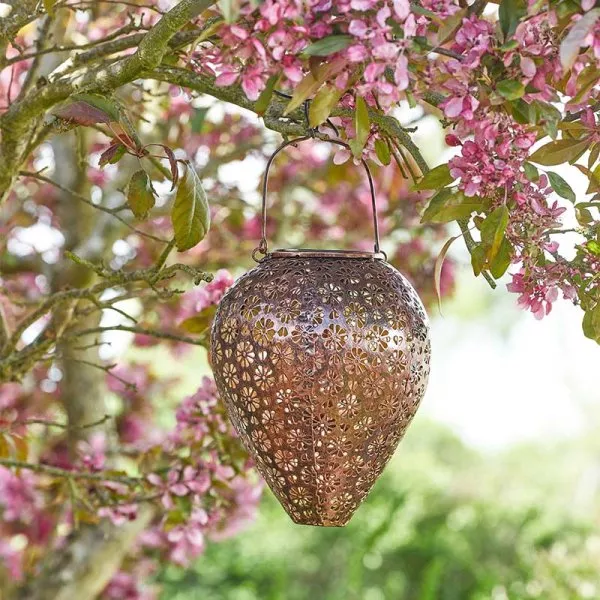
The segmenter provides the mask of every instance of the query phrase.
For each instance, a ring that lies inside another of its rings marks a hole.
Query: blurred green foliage
[[[600,598],[600,537],[593,532],[599,513],[594,486],[590,494],[589,477],[598,470],[589,450],[556,442],[552,447],[524,446],[499,455],[484,455],[469,448],[445,428],[418,418],[380,481],[346,529],[304,527],[293,524],[268,491],[256,523],[235,538],[212,544],[193,568],[185,571],[170,567],[159,575],[164,599],[177,600],[577,600]]]

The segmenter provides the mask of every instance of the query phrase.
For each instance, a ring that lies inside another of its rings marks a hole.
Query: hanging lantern
[[[261,245],[254,251],[263,254],[258,266],[241,277],[221,300],[212,329],[212,363],[218,388],[233,423],[259,471],[292,519],[300,525],[342,526],[347,523],[384,468],[413,417],[426,388],[429,369],[430,349],[427,318],[420,299],[408,281],[385,260],[385,254],[380,251],[374,188],[369,168],[363,159],[371,189],[375,243],[374,252],[319,250],[278,250],[268,253],[266,237],[266,194],[269,169],[276,155],[286,146],[309,138],[301,138],[281,144],[268,162],[263,184]]]

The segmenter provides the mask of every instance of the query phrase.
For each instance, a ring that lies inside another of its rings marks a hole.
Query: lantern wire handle
[[[308,135],[285,141],[277,148],[270,157],[267,163],[262,185],[262,213],[261,238],[258,246],[254,250],[252,254],[255,261],[260,262],[257,258],[257,252],[265,256],[268,252],[268,244],[266,236],[267,218],[267,196],[269,172],[276,156],[288,146],[312,139],[314,136]],[[374,183],[370,169],[365,159],[361,157],[361,162],[367,174],[371,196],[374,237],[374,252],[377,254],[381,253],[380,246],[379,231]],[[351,150],[350,146],[346,143],[339,140],[331,139],[324,140]]]

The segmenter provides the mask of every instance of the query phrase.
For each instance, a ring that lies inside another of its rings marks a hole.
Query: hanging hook
[[[252,255],[255,261],[260,262],[255,256],[259,253],[266,257],[268,251],[268,243],[266,237],[267,215],[267,195],[269,171],[277,155],[288,146],[292,145],[296,145],[300,142],[312,139],[310,135],[307,135],[283,142],[273,153],[268,160],[262,184],[262,211],[261,238],[259,244],[254,250]],[[361,157],[361,162],[366,172],[371,196],[374,237],[374,252],[378,254],[381,253],[380,246],[379,231],[376,202],[374,183],[370,169],[365,159]],[[350,146],[346,143],[339,140],[333,139],[323,140],[343,147],[350,150]]]

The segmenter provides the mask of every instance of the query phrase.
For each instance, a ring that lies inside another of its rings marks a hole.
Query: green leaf
[[[53,17],[55,13],[55,6],[57,2],[57,0],[43,0],[43,4],[45,9],[47,13],[50,17]]]
[[[175,235],[176,246],[179,251],[189,250],[201,241],[208,231],[210,224],[210,213],[206,194],[195,170],[189,162],[186,167],[185,175],[179,184],[171,214],[171,218]]]
[[[241,2],[240,0],[219,0],[217,3],[221,11],[226,22],[230,24],[236,21],[238,17],[240,8]]]
[[[525,174],[529,181],[534,182],[539,181],[539,171],[534,165],[529,162],[524,162],[523,166]]]
[[[198,314],[192,317],[186,319],[180,324],[180,328],[188,333],[195,334],[205,333],[209,327],[210,327],[216,312],[216,306],[210,306],[203,310]]]
[[[126,111],[119,108],[119,122],[125,132],[134,142],[137,148],[142,148],[142,143],[135,127],[131,121]]]
[[[349,46],[353,39],[353,37],[349,35],[330,35],[311,44],[302,51],[302,54],[306,56],[328,56],[344,49]]]
[[[437,42],[439,46],[446,42],[449,38],[453,36],[460,26],[467,13],[467,9],[463,8],[455,13],[456,14],[444,18],[438,30],[437,37]]]
[[[546,166],[554,166],[575,161],[587,150],[589,143],[588,139],[582,140],[565,138],[550,142],[536,150],[529,158],[530,161]]]
[[[510,103],[509,107],[513,116],[518,123],[523,124],[536,124],[536,111],[532,104],[527,103],[521,99],[519,99]]]
[[[587,37],[594,27],[597,21],[600,17],[600,8],[596,8],[589,11],[584,15],[572,26],[567,35],[563,40],[560,45],[559,55],[562,66],[565,71],[570,69],[579,55],[580,48],[585,45]]]
[[[140,219],[145,219],[149,211],[155,206],[155,198],[153,189],[148,174],[142,170],[138,170],[132,176],[128,186],[127,201],[130,208],[136,217]]]
[[[272,75],[268,80],[263,90],[259,96],[255,104],[254,109],[256,113],[260,116],[264,115],[268,107],[272,97],[275,85],[279,78],[279,75]]]
[[[590,174],[589,177],[590,182],[586,193],[591,193],[600,192],[600,165],[597,165]]]
[[[448,164],[443,164],[437,166],[426,173],[420,181],[412,186],[412,190],[416,191],[438,189],[444,188],[455,180],[451,175]]]
[[[471,262],[473,270],[475,276],[477,276],[483,271],[486,264],[486,249],[482,245],[478,244],[470,249],[471,257]]]
[[[597,84],[600,79],[600,71],[594,66],[590,65],[588,68],[584,69],[578,77],[576,85],[577,92],[575,96],[570,99],[569,103],[575,105],[579,104],[585,101],[589,93]]]
[[[461,235],[456,235],[458,236],[451,237],[443,246],[435,262],[434,269],[434,287],[440,313],[441,313],[441,275],[444,261],[450,247],[454,241],[461,237]]]
[[[192,116],[190,121],[191,129],[193,133],[199,133],[202,131],[205,120],[207,114],[211,107],[204,107],[202,108],[195,108]]]
[[[303,80],[297,85],[289,102],[284,111],[285,116],[297,108],[308,98],[316,92],[326,80],[334,76],[348,64],[346,60],[339,57],[324,65],[320,65],[306,74]]]
[[[355,138],[349,142],[353,154],[356,158],[360,157],[370,134],[370,121],[368,108],[364,99],[361,95],[356,98],[356,104],[354,116]]]
[[[598,160],[600,153],[600,143],[594,143],[590,148],[590,153],[588,159],[588,169],[592,169]]]
[[[496,89],[502,96],[508,100],[516,100],[522,97],[525,93],[525,86],[521,83],[517,81],[513,80],[502,80],[496,85]]]
[[[585,245],[588,250],[593,254],[596,256],[600,256],[600,243],[594,240],[589,240]]]
[[[517,26],[523,16],[527,13],[527,9],[525,1],[521,0],[502,0],[500,4],[498,13],[501,29],[505,40],[512,36],[515,32]]]
[[[506,271],[510,265],[514,249],[508,240],[504,236],[496,255],[490,262],[490,271],[493,277],[497,279],[501,277]]]
[[[383,165],[389,165],[391,161],[391,154],[388,142],[385,140],[380,138],[375,141],[375,151],[378,158]]]
[[[577,221],[580,225],[586,226],[594,221],[594,218],[590,210],[587,208],[576,205],[575,208],[575,213]]]
[[[583,331],[585,336],[600,343],[600,301],[595,307],[585,312],[582,324]]]
[[[560,196],[574,203],[576,201],[576,197],[574,192],[569,184],[561,176],[556,173],[552,172],[546,172],[553,190]]]
[[[467,197],[461,192],[457,192],[451,189],[444,189],[441,190],[431,198],[430,202],[422,217],[421,222],[445,223],[457,219],[469,218],[473,212],[480,212],[484,207],[481,198],[475,197]]]
[[[493,210],[483,221],[480,227],[482,244],[487,248],[487,258],[490,263],[493,261],[499,250],[501,245],[509,218],[509,212],[506,205],[502,205]]]
[[[346,90],[340,89],[335,84],[330,84],[322,87],[317,93],[310,104],[309,113],[309,123],[310,127],[317,127],[328,119],[332,111],[335,107]]]
[[[501,51],[505,52],[509,52],[519,47],[519,43],[517,40],[513,39],[503,44],[500,48]]]

